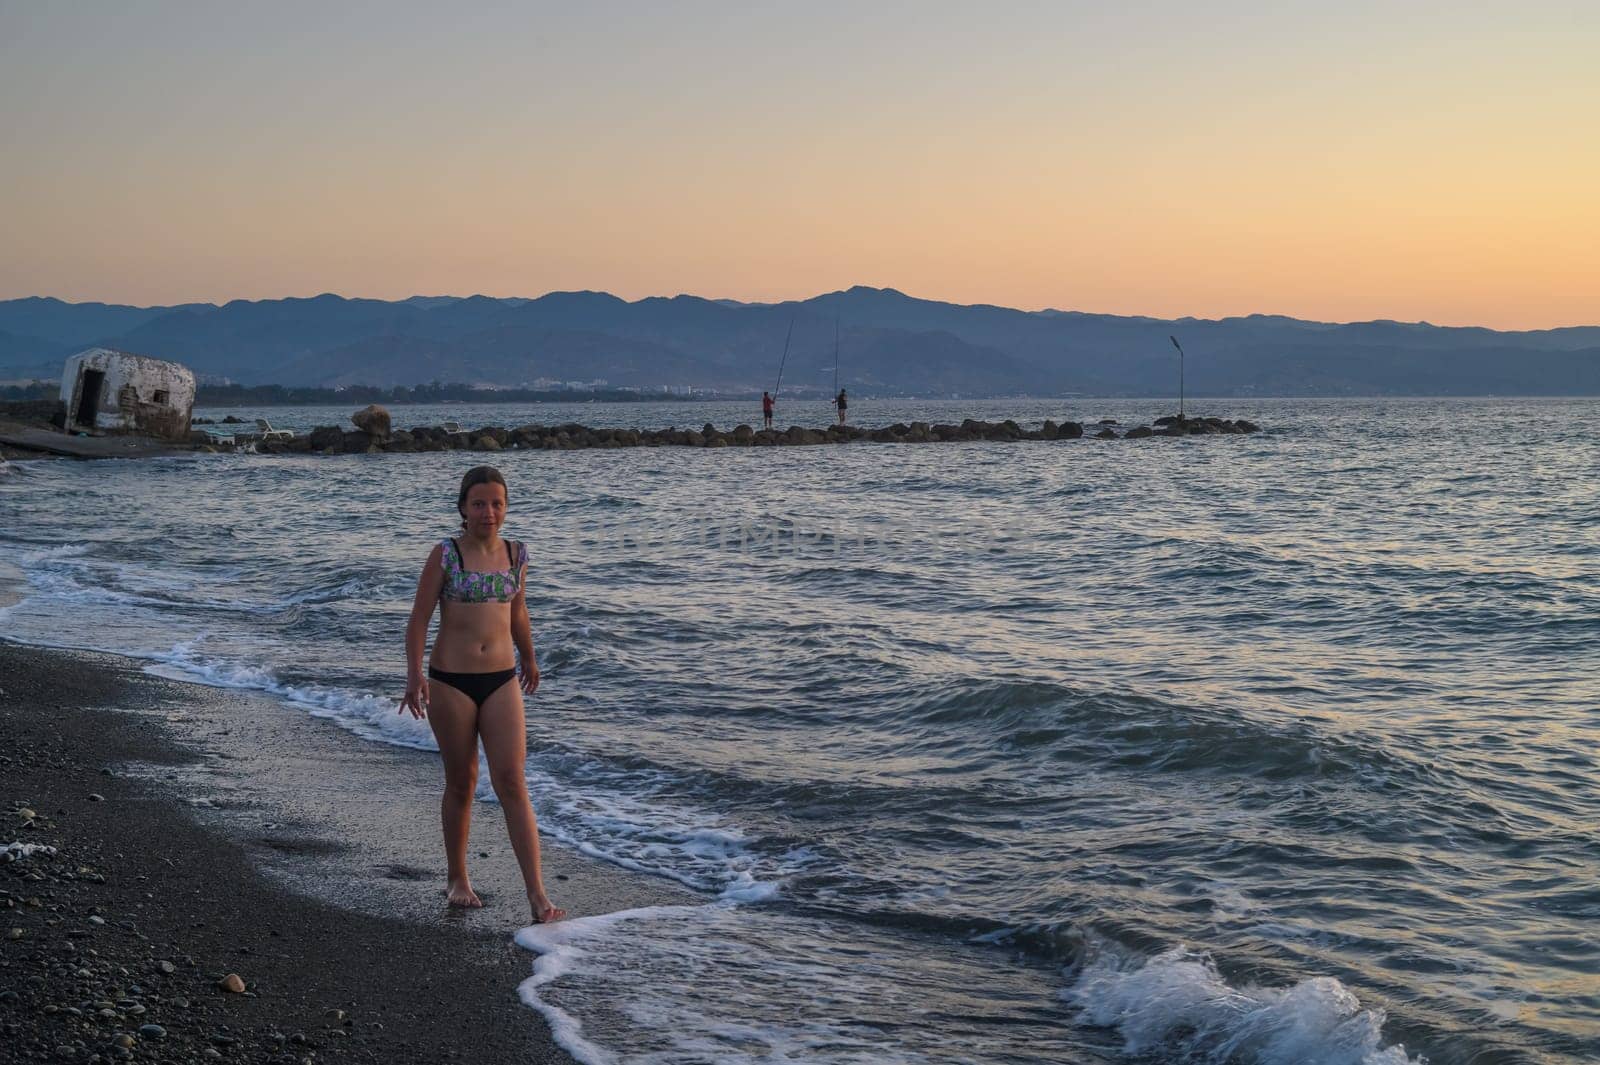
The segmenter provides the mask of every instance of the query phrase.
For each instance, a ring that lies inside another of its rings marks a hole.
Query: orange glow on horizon
[[[629,299],[682,293],[767,302],[865,284],[953,302],[1169,317],[1273,313],[1324,321],[1387,319],[1519,329],[1600,323],[1600,144],[1586,132],[1600,106],[1600,80],[1592,75],[1600,22],[1558,5],[1525,5],[1514,22],[1446,7],[1339,11],[1051,11],[991,18],[927,7],[912,25],[885,10],[749,11],[715,21],[641,7],[624,21],[583,13],[485,13],[440,31],[423,9],[396,8],[379,28],[346,11],[310,40],[273,11],[243,11],[227,24],[192,25],[175,6],[137,15],[0,3],[0,94],[26,103],[0,116],[9,162],[0,172],[0,296],[156,304],[335,293],[385,299],[440,294],[532,297],[554,290],[601,289]]]

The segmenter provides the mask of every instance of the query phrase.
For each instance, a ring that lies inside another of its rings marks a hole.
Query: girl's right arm
[[[424,718],[428,707],[428,683],[423,664],[428,624],[438,603],[443,586],[442,545],[436,545],[431,552],[421,574],[406,631],[407,681],[406,692],[398,712],[409,710],[417,720]]]

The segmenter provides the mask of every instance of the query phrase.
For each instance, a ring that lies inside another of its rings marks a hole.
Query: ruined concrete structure
[[[191,371],[179,364],[107,348],[92,348],[69,357],[64,366],[60,394],[66,432],[86,430],[133,433],[179,442],[187,440],[195,392],[195,379]]]

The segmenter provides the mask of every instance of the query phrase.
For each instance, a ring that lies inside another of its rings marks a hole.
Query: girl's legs
[[[474,908],[482,906],[482,902],[472,889],[466,867],[466,853],[478,771],[477,709],[469,697],[439,680],[429,684],[429,708],[427,717],[441,752],[445,774],[445,786],[441,809],[441,818],[448,870],[448,900],[450,905]]]
[[[502,806],[509,837],[520,866],[535,922],[557,921],[566,912],[552,905],[544,890],[536,819],[527,791],[525,773],[526,741],[523,699],[518,683],[514,678],[486,699],[478,714],[478,726],[489,768],[492,786]]]

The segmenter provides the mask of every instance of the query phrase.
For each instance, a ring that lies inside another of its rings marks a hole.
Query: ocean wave
[[[169,564],[160,567],[97,556],[95,544],[79,543],[25,551],[20,558],[26,576],[41,593],[69,604],[148,608],[154,610],[200,610],[257,616],[279,615],[302,606],[320,606],[352,601],[391,601],[410,591],[402,581],[354,567],[342,567],[326,573],[313,570],[295,574],[305,587],[284,594],[252,599],[251,583],[272,584],[275,576],[268,571],[252,574],[184,571]],[[196,588],[227,586],[232,592],[226,596],[199,594]]]
[[[652,907],[522,929],[515,942],[538,955],[518,994],[550,1021],[562,1045],[585,1065],[748,1065],[753,1062],[814,1062],[820,1065],[965,1065],[978,1061],[1036,1062],[1078,1060],[1084,1041],[1056,1005],[1057,975],[1052,969],[995,966],[993,952],[975,952],[958,944],[925,939],[911,940],[852,922],[718,902],[698,906]]]
[[[24,566],[29,566],[66,559],[79,558],[89,553],[93,545],[86,543],[65,543],[42,547],[34,546],[21,549],[16,561]]]
[[[1422,1059],[1409,1057],[1401,1044],[1386,1045],[1382,1037],[1385,1012],[1362,1007],[1356,996],[1334,977],[1312,977],[1282,989],[1229,985],[1209,955],[1178,946],[1149,959],[1131,960],[1108,951],[1084,967],[1062,996],[1080,1009],[1087,1023],[1117,1030],[1124,1040],[1123,1049],[1129,1055],[1224,1065],[1421,1065]]]
[[[1320,730],[1314,722],[1293,719],[1271,720],[1248,710],[1211,707],[1122,692],[1093,691],[1044,680],[965,680],[913,695],[888,710],[905,727],[923,727],[918,742],[969,748],[984,747],[1013,756],[1026,753],[1120,769],[1185,774],[1241,774],[1270,780],[1380,772],[1433,779],[1437,772],[1349,729],[1336,734]]]
[[[766,901],[778,896],[783,882],[817,862],[817,855],[803,848],[772,846],[770,841],[747,834],[726,816],[675,797],[669,777],[611,768],[598,760],[582,760],[588,768],[575,770],[570,764],[553,773],[547,759],[531,762],[530,787],[545,833],[585,854],[628,869],[670,879],[692,889],[737,901]],[[572,787],[572,780],[583,780],[583,788]]]
[[[284,682],[270,667],[250,666],[207,658],[196,651],[200,641],[187,641],[174,645],[169,652],[136,655],[155,664],[150,671],[172,679],[192,681],[214,687],[259,691],[306,710],[314,716],[330,719],[365,738],[422,750],[438,750],[427,723],[397,712],[399,699],[311,683]]]
[[[684,907],[646,907],[590,917],[575,917],[551,924],[528,926],[515,933],[515,943],[537,955],[532,974],[518,986],[518,995],[523,1002],[544,1016],[557,1043],[583,1065],[611,1065],[618,1060],[612,1052],[585,1036],[581,1020],[540,994],[541,989],[564,976],[581,969],[586,955],[584,941],[622,923],[677,915],[686,911]]]

